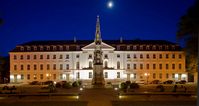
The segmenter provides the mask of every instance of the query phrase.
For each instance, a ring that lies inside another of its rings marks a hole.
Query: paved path
[[[117,100],[118,96],[117,95],[117,91],[115,91],[112,89],[95,88],[94,88],[92,89],[86,89],[81,93],[82,95],[80,96],[80,100],[87,101],[88,101],[88,106],[112,106],[112,105],[111,101],[113,100]]]

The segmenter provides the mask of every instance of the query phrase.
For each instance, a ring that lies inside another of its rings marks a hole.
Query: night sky
[[[194,4],[194,0],[111,0],[114,3],[112,8],[107,7],[107,3],[109,0],[0,0],[0,18],[3,18],[4,23],[0,27],[0,55],[6,56],[10,50],[14,48],[18,44],[19,44],[34,40],[71,40],[76,35],[77,40],[88,39],[94,39],[95,34],[95,30],[96,16],[99,15],[100,17],[102,39],[119,39],[122,35],[123,39],[126,39],[168,40],[169,41],[176,42],[176,38],[177,24],[181,16],[185,14],[188,8]]]

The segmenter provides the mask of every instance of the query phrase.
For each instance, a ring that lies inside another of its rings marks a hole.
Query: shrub
[[[140,86],[136,83],[131,83],[130,85],[130,89],[138,89]]]
[[[73,87],[78,87],[79,85],[80,84],[76,81],[75,80],[72,84]]]
[[[127,86],[130,86],[131,82],[130,81],[126,81]]]
[[[160,92],[164,92],[164,90],[165,90],[163,85],[159,85],[155,88],[159,89]]]
[[[128,88],[128,85],[124,82],[122,82],[121,85],[121,89],[123,89],[123,90]]]
[[[61,86],[61,83],[56,83],[56,85],[54,85],[58,88],[61,88],[62,84]]]
[[[68,82],[67,82],[63,84],[62,87],[67,89],[70,88],[71,88],[71,84]]]

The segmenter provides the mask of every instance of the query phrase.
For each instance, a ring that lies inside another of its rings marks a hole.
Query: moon
[[[107,8],[112,8],[113,6],[113,2],[111,1],[109,1],[107,5],[109,7]]]

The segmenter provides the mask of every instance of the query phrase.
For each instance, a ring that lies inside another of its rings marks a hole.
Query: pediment
[[[101,44],[101,49],[104,50],[114,50],[115,48],[103,42]],[[96,45],[95,42],[92,43],[82,48],[82,50],[94,50]]]

